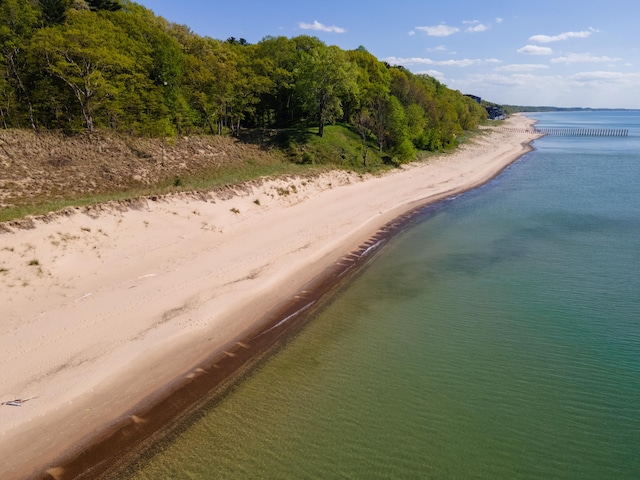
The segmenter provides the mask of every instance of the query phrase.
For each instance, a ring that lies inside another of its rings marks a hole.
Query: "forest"
[[[326,126],[337,123],[356,131],[364,143],[401,162],[414,158],[419,150],[439,151],[456,145],[458,136],[474,128],[487,116],[484,107],[431,77],[381,62],[363,47],[346,51],[311,36],[267,37],[255,44],[234,37],[221,40],[195,34],[188,26],[172,23],[131,0],[0,0],[0,129],[53,130],[73,134],[106,130],[133,136],[162,137],[193,135],[237,135],[242,131],[311,128],[322,138]]]

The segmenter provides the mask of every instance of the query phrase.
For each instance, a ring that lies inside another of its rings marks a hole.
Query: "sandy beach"
[[[153,403],[169,386],[192,374],[204,359],[229,350],[264,321],[265,315],[290,298],[327,267],[371,238],[383,225],[411,209],[481,185],[529,150],[529,142],[537,136],[525,130],[532,120],[516,114],[507,120],[507,127],[482,136],[453,153],[441,155],[425,163],[412,164],[380,176],[365,176],[344,172],[327,173],[311,179],[291,178],[256,182],[222,192],[183,194],[75,209],[0,228],[0,397],[0,478],[11,478],[64,477],[62,465],[79,447],[90,443],[112,424],[124,418],[135,418],[136,408]]]

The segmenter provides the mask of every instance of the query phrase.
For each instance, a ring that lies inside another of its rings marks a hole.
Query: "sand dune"
[[[71,209],[59,215],[33,220],[29,229],[6,225],[0,239],[0,402],[19,402],[0,405],[0,477],[16,479],[54,465],[57,458],[73,447],[86,442],[110,422],[131,412],[133,407],[166,385],[190,373],[206,355],[232,348],[271,309],[288,298],[330,264],[368,239],[379,227],[416,205],[434,201],[484,183],[525,152],[532,133],[496,131],[451,153],[377,177],[335,172],[310,179],[288,178],[241,186],[225,194],[182,194],[85,209]],[[517,114],[508,120],[512,127],[523,127],[532,122]]]

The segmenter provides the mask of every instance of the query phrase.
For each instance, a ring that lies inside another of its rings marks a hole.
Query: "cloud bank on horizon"
[[[284,2],[277,5],[256,0],[244,0],[242,8],[232,5],[215,5],[205,0],[178,2],[171,0],[144,0],[138,2],[170,21],[188,25],[197,33],[219,39],[242,37],[254,44],[266,36],[313,35],[329,44],[350,50],[362,45],[380,60],[435,77],[449,87],[501,104],[607,108],[640,108],[640,47],[629,40],[636,37],[637,0],[611,0],[607,2],[589,0],[557,2],[553,0],[539,0],[535,3],[500,0],[493,2],[452,1],[429,5],[413,0],[396,0],[388,4],[373,4],[364,1]]]

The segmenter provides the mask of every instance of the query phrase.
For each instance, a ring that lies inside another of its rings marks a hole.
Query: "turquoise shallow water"
[[[293,478],[640,478],[640,179],[640,112],[533,113],[541,126],[629,128],[629,138],[546,137],[535,142],[535,149],[490,184],[439,206],[432,214],[398,237],[297,336],[213,407],[198,413],[172,441],[161,441],[122,478]]]

